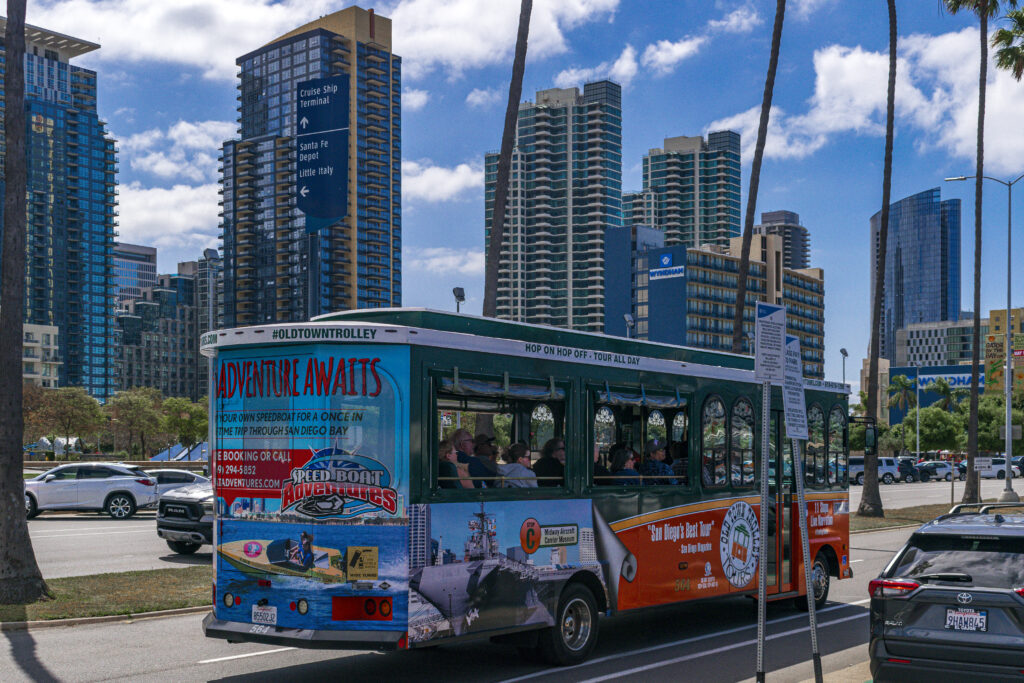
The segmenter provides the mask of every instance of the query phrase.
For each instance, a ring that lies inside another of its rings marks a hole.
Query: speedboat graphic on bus
[[[274,574],[312,578],[325,582],[338,583],[346,581],[344,551],[312,545],[312,536],[304,533],[298,542],[291,538],[275,540],[244,540],[222,544],[218,551],[223,559],[237,569],[248,574]]]

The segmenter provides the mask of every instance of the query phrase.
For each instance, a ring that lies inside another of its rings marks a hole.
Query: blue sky
[[[99,71],[99,112],[120,144],[120,234],[123,241],[157,245],[163,273],[217,243],[217,158],[220,141],[235,135],[235,58],[312,19],[352,4],[328,0],[40,0],[29,3],[27,22],[100,43],[102,48],[75,61]],[[884,1],[789,0],[757,211],[796,210],[811,233],[812,264],[826,273],[826,375],[841,379],[840,346],[850,350],[846,379],[856,385],[858,366],[866,351],[869,316],[868,220],[880,208],[888,29]],[[393,19],[395,50],[404,59],[403,178],[404,305],[454,308],[450,288],[463,285],[467,293],[466,312],[480,312],[483,282],[483,154],[499,146],[519,4],[516,0],[390,0],[364,6]],[[536,90],[610,77],[623,84],[623,189],[640,189],[642,155],[667,137],[731,128],[743,134],[743,197],[744,207],[775,4],[769,0],[535,0],[523,99],[533,99]],[[973,173],[979,36],[971,16],[942,13],[938,0],[898,0],[900,53],[892,200],[943,184],[943,198],[963,198],[962,308],[970,309],[973,260],[973,183],[943,183],[943,177]],[[988,83],[986,174],[1012,179],[1024,171],[1024,85],[991,68]],[[1005,305],[1006,189],[989,182],[985,192],[982,310]],[[1024,272],[1017,273],[1014,300],[1024,304]],[[1024,251],[1023,234],[1015,240],[1014,255]]]

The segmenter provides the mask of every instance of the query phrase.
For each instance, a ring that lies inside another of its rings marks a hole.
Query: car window
[[[194,479],[192,475],[186,473],[174,472],[158,472],[155,474],[158,483],[162,484],[171,483],[191,483]]]
[[[79,468],[77,479],[105,479],[117,474],[109,469],[104,467],[84,466]]]
[[[906,550],[900,558],[892,574],[896,578],[914,578],[920,575],[947,572],[965,573],[973,577],[970,583],[957,582],[957,585],[968,585],[1001,588],[1017,588],[1024,585],[1024,538],[966,538],[954,536],[941,536],[921,535],[912,537]]]
[[[79,467],[77,466],[70,466],[48,472],[48,474],[52,474],[56,480],[70,480],[76,478]]]

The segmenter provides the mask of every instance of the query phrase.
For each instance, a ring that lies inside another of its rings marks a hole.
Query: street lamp
[[[460,311],[460,304],[465,301],[465,293],[464,288],[460,287],[454,287],[452,291],[456,302],[457,308],[457,313],[461,312]]]
[[[1011,247],[1012,191],[1013,185],[1024,178],[1023,174],[1011,181],[1006,181],[988,176],[981,176],[985,179],[991,180],[1003,185],[1007,188],[1007,292],[1005,362],[1004,370],[1005,410],[1005,487],[999,498],[999,502],[1019,502],[1019,498],[1012,489],[1012,410],[1011,401],[1013,376],[1012,372],[1011,299],[1011,276],[1012,256]],[[944,179],[948,181],[963,181],[977,176],[958,176]],[[975,311],[975,316],[980,315],[979,311]]]
[[[845,348],[841,348],[840,353],[842,357],[842,372],[843,384],[845,385],[846,381],[845,380],[845,363],[848,356],[848,352]]]
[[[627,313],[622,315],[626,325],[626,337],[628,340],[631,336],[631,331],[635,326],[635,319],[631,314]]]

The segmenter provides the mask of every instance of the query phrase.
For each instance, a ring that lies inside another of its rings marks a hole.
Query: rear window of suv
[[[927,535],[914,535],[905,551],[900,557],[890,578],[916,579],[920,575],[951,572],[971,575],[972,581],[929,581],[936,584],[1017,589],[1024,586],[1024,538],[974,537]]]

